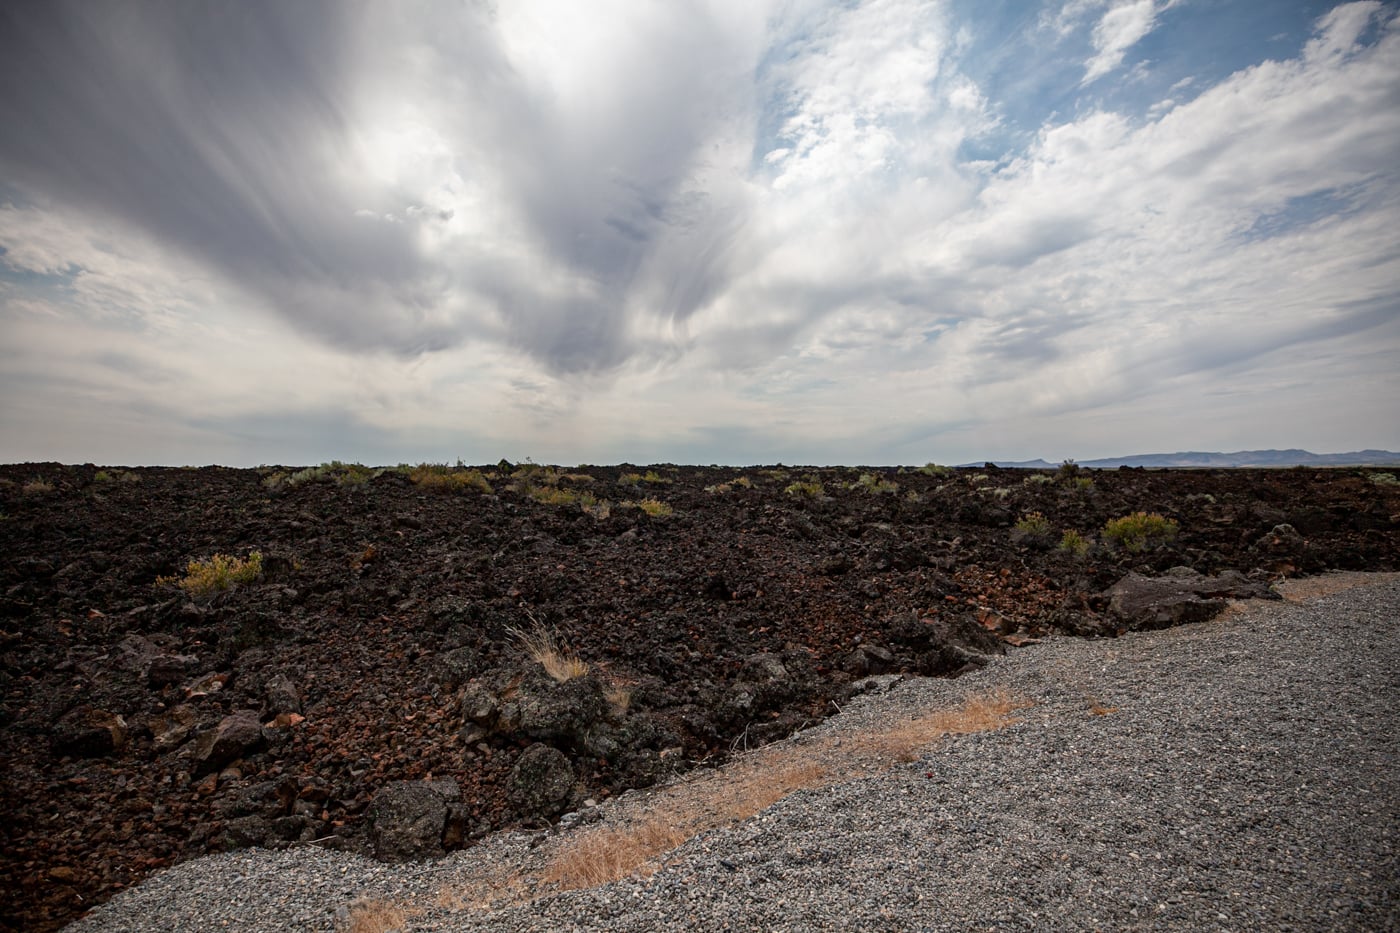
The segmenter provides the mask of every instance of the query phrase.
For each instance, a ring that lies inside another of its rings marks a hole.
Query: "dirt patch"
[[[467,470],[375,471],[335,465],[311,469],[113,469],[40,463],[0,467],[0,800],[0,929],[49,930],[173,862],[228,848],[309,844],[370,853],[372,801],[395,782],[427,781],[443,793],[441,836],[427,842],[451,852],[504,828],[520,827],[773,741],[828,716],[862,677],[891,672],[950,677],[1048,633],[1115,635],[1122,627],[1107,591],[1131,572],[1154,578],[1182,566],[1212,577],[1234,571],[1255,584],[1332,571],[1400,571],[1400,491],[1348,470],[1037,473],[1001,471],[581,467],[570,471],[506,464]],[[550,774],[574,777],[542,806],[517,786],[521,756],[556,749]],[[1162,516],[1153,536],[1106,538],[1106,523],[1139,513]]]

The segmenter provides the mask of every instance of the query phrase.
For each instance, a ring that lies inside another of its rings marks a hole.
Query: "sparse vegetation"
[[[27,496],[32,496],[45,495],[53,492],[55,487],[52,483],[42,479],[34,479],[24,484],[22,488],[22,493]]]
[[[825,495],[825,489],[822,482],[812,479],[792,483],[786,487],[784,491],[786,495],[801,498],[816,499]]]
[[[508,629],[509,634],[516,638],[532,659],[541,665],[548,676],[557,682],[562,683],[587,674],[591,667],[577,655],[561,646],[554,632],[548,629],[532,617],[533,626],[528,631],[516,628]]]
[[[666,503],[654,498],[647,498],[634,502],[628,503],[628,505],[635,507],[652,517],[659,518],[672,515],[674,511],[672,507]]]
[[[644,474],[634,472],[623,474],[619,479],[619,483],[625,485],[632,485],[649,484],[656,485],[669,484],[673,481],[653,470],[649,470]]]
[[[897,492],[899,487],[898,483],[886,480],[874,473],[864,473],[860,477],[855,486],[870,494],[891,494]]]
[[[1136,512],[1130,515],[1110,520],[1104,524],[1103,533],[1104,539],[1129,552],[1139,552],[1153,546],[1168,542],[1176,536],[1179,526],[1174,520],[1168,519],[1157,513]]]
[[[348,917],[347,933],[392,933],[401,929],[410,918],[422,912],[421,908],[412,908],[382,899],[362,899],[350,906]]]
[[[1023,484],[1028,486],[1047,485],[1054,483],[1056,479],[1051,475],[1046,473],[1036,472],[1030,474],[1023,480]]]
[[[626,714],[630,706],[632,695],[632,688],[628,684],[615,681],[609,681],[604,688],[603,693],[605,699],[615,717],[621,717]]]
[[[953,472],[952,468],[931,462],[918,469],[920,472],[930,476],[939,477],[947,476]]]
[[[262,478],[261,485],[270,491],[274,492],[308,483],[321,482],[333,482],[342,486],[354,486],[366,483],[384,471],[368,467],[358,463],[346,463],[336,460],[290,473],[283,471],[272,472]]]
[[[1367,474],[1368,479],[1371,483],[1381,486],[1393,486],[1400,485],[1400,480],[1398,480],[1394,474],[1387,472],[1375,472]]]
[[[475,491],[486,494],[491,494],[493,489],[489,481],[479,470],[448,467],[446,464],[436,464],[422,463],[408,471],[409,480],[421,488],[447,492],[466,491]]]
[[[1085,538],[1078,532],[1071,529],[1064,532],[1058,546],[1059,550],[1077,557],[1082,557],[1087,553],[1091,545],[1089,540]]]
[[[192,597],[202,597],[225,591],[234,585],[255,581],[262,571],[262,554],[254,550],[244,559],[218,553],[205,560],[192,560],[188,563],[184,577],[165,576],[156,578],[156,586],[176,586]]]
[[[1015,523],[1015,530],[1027,536],[1040,537],[1048,537],[1052,532],[1052,525],[1039,511],[1028,513]]]

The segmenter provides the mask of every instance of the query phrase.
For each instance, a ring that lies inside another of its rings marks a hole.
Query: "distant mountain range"
[[[1154,468],[1282,468],[1296,466],[1326,467],[1369,466],[1400,466],[1400,453],[1375,449],[1333,454],[1317,454],[1301,449],[1269,449],[1228,453],[1191,451],[1165,454],[1144,454],[1121,457],[1079,461],[1079,466],[1098,469],[1111,469],[1123,466]],[[960,465],[975,468],[989,462],[1000,468],[1030,469],[1054,469],[1059,465],[1040,459],[1024,461],[984,461]]]

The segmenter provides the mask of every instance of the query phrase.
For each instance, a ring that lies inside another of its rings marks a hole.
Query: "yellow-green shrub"
[[[210,595],[227,590],[234,584],[254,581],[262,572],[262,554],[253,550],[245,560],[222,554],[216,554],[205,560],[192,560],[188,563],[184,577],[159,577],[156,582],[157,586],[175,585],[193,597]]]
[[[1106,540],[1130,552],[1142,551],[1149,547],[1169,541],[1176,536],[1179,526],[1174,520],[1168,519],[1157,513],[1140,512],[1110,520],[1104,524],[1103,536]]]

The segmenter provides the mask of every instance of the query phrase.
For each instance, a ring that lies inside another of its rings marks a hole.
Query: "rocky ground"
[[[3,773],[0,929],[53,929],[160,867],[214,850],[309,843],[405,859],[468,846],[499,828],[544,823],[580,805],[785,735],[826,715],[869,673],[956,674],[1046,634],[1107,635],[1210,617],[1229,596],[1267,595],[1271,580],[1330,569],[1400,570],[1400,486],[1362,470],[1041,472],[581,467],[569,471],[503,464],[475,471],[120,469],[34,464],[0,467],[0,763]],[[1104,523],[1143,510],[1176,522],[1176,534],[1114,539]],[[200,590],[219,576],[188,565],[220,555],[245,560],[259,556],[228,589]],[[537,660],[551,637],[565,666],[551,675]],[[1087,550],[1059,546],[1071,529]]]

